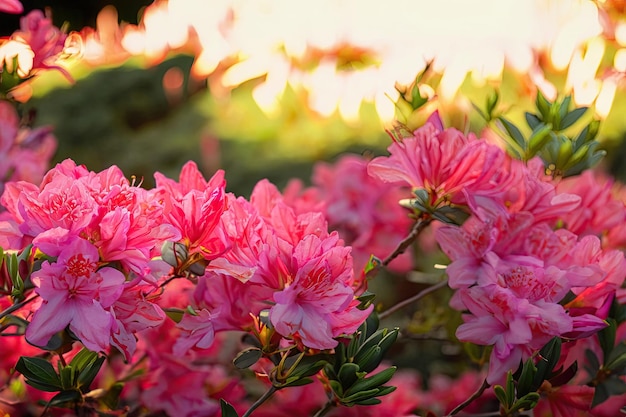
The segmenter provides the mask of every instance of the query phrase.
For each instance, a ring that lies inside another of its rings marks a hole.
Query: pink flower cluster
[[[249,202],[225,192],[225,182],[221,170],[207,183],[192,162],[184,166],[179,183],[157,174],[157,188],[147,190],[131,184],[116,166],[97,174],[66,160],[47,173],[39,186],[24,181],[9,183],[1,201],[10,215],[1,224],[1,247],[18,250],[30,243],[49,258],[31,275],[42,304],[36,308],[26,334],[28,341],[44,347],[52,336],[67,327],[92,351],[104,351],[114,345],[130,360],[135,349],[134,332],[160,324],[164,313],[152,303],[148,295],[155,290],[160,279],[171,272],[156,259],[164,242],[176,242],[185,246],[189,257],[209,264],[205,274],[199,276],[192,303],[198,314],[185,316],[179,325],[182,335],[175,345],[175,351],[181,352],[194,345],[209,347],[215,330],[250,330],[253,316],[268,308],[272,325],[282,336],[292,338],[309,348],[330,349],[337,345],[336,337],[354,332],[371,310],[358,310],[354,290],[358,285],[354,277],[349,247],[345,247],[336,232],[329,233],[323,215],[313,212],[296,214],[273,185],[263,180],[256,188]]]
[[[467,137],[454,129],[443,129],[436,116],[411,136],[389,146],[390,156],[376,158],[369,165],[369,173],[389,182],[402,182],[416,189],[425,189],[431,197],[430,205],[435,209],[447,205],[462,207],[472,214],[462,226],[449,225],[440,228],[436,234],[437,241],[452,262],[447,268],[450,287],[457,290],[452,302],[453,307],[465,312],[456,334],[460,340],[493,347],[489,364],[488,383],[500,382],[507,371],[513,371],[554,336],[572,339],[588,336],[605,327],[608,308],[626,276],[623,252],[603,247],[598,234],[610,229],[625,213],[623,202],[610,197],[604,189],[585,176],[583,182],[559,184],[543,174],[542,162],[535,158],[526,164],[512,159],[500,149],[472,136]],[[605,216],[585,215],[594,210],[603,212]],[[564,305],[563,301],[569,293],[574,300]]]

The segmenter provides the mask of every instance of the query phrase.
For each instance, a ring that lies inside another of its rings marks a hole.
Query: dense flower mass
[[[283,191],[266,179],[257,182],[248,198],[227,191],[226,172],[218,169],[206,178],[193,160],[184,164],[176,180],[156,171],[153,189],[129,180],[117,165],[96,173],[68,158],[48,169],[56,144],[49,127],[31,128],[31,121],[16,111],[17,89],[46,69],[65,70],[58,64],[69,36],[53,25],[48,13],[32,11],[20,19],[20,29],[0,44],[0,415],[163,416],[348,416],[399,417],[461,414],[554,417],[579,416],[612,417],[623,411],[626,403],[626,228],[626,189],[605,173],[590,169],[600,158],[597,121],[590,122],[575,136],[567,136],[588,109],[569,110],[571,97],[550,101],[538,92],[537,112],[524,115],[531,132],[529,138],[496,110],[498,95],[487,100],[485,133],[497,124],[508,146],[444,125],[438,110],[423,118],[419,74],[412,89],[398,92],[423,125],[414,129],[397,122],[387,156],[342,155],[335,161],[315,164],[310,187],[293,178]],[[0,12],[23,13],[18,0],[0,0]],[[414,309],[394,326],[397,311],[410,306]],[[407,366],[397,373],[389,358]],[[406,299],[404,294],[415,285],[420,291]],[[370,288],[380,288],[383,296],[378,301]]]

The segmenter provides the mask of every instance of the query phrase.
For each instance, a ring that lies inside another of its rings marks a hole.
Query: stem
[[[271,386],[268,391],[267,391],[253,404],[252,405],[241,417],[249,417],[252,413],[255,410],[267,400],[279,389],[275,388],[277,387]]]
[[[401,241],[393,252],[386,258],[382,261],[382,265],[386,266],[394,259],[405,251],[416,239],[423,230],[431,223],[432,220],[429,215],[427,218],[422,217],[418,218],[416,222],[413,226],[409,234],[405,239]]]
[[[429,294],[439,289],[444,287],[448,284],[447,279],[436,284],[426,288],[420,292],[415,295],[396,304],[384,311],[379,314],[379,320],[387,317],[399,310],[411,304]]]
[[[454,415],[458,413],[476,399],[479,398],[490,385],[488,384],[486,379],[485,379],[482,384],[475,393],[462,403],[460,404],[451,411],[450,416]]]
[[[326,415],[328,411],[332,409],[334,406],[335,405],[333,401],[329,400],[313,417],[322,417]]]
[[[40,296],[36,294],[29,298],[19,303],[15,304],[1,312],[0,315],[0,319],[4,318],[5,317],[15,311],[18,310],[27,304],[31,302]]]

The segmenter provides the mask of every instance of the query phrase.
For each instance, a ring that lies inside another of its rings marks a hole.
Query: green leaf
[[[359,297],[355,298],[361,303],[357,306],[358,309],[363,310],[367,309],[371,304],[375,298],[376,296],[375,294],[366,290],[366,291],[362,293]],[[373,255],[370,258],[370,263],[372,258],[375,258]],[[381,261],[376,258],[377,260],[379,262]],[[366,270],[368,269],[366,265]]]
[[[382,403],[382,401],[377,398],[368,398],[370,399],[361,400],[354,403],[356,405],[368,406],[369,405],[377,405]]]
[[[368,399],[376,396],[379,390],[376,388],[372,389],[358,391],[341,399],[341,403],[348,404],[353,403],[357,401]]]
[[[59,373],[61,384],[63,390],[68,390],[74,388],[74,384],[76,375],[76,371],[72,366],[61,367]]]
[[[490,121],[493,115],[493,112],[499,100],[499,94],[497,90],[492,93],[494,94],[488,96],[487,99],[486,107],[487,115],[489,118]]]
[[[619,372],[623,370],[626,366],[626,346],[625,342],[621,342],[613,349],[608,357],[605,362],[605,367],[613,372]]]
[[[364,268],[364,274],[366,275],[373,271],[377,269],[382,265],[382,261],[379,258],[372,254],[369,259],[368,262]]]
[[[15,369],[25,377],[27,384],[31,382],[41,386],[45,386],[57,389],[41,389],[52,392],[61,390],[61,382],[59,377],[51,364],[47,360],[36,357],[20,357],[16,365]]]
[[[106,393],[101,399],[104,404],[111,410],[115,410],[118,406],[120,395],[124,387],[124,383],[120,382],[116,382],[108,389]]]
[[[546,145],[547,141],[551,139],[552,125],[541,123],[535,127],[529,138],[528,143],[529,154],[527,156],[529,159],[542,149]]]
[[[346,391],[346,395],[348,396],[360,391],[367,390],[380,387],[389,381],[393,376],[397,368],[393,366],[378,373],[370,377],[362,379],[358,381],[354,384]]]
[[[539,124],[543,123],[540,118],[537,115],[527,112],[526,111],[525,116],[526,121],[530,128],[534,130]]]
[[[585,357],[587,361],[588,365],[585,369],[590,373],[588,374],[595,375],[599,370],[601,365],[596,355],[592,350],[588,349],[586,350],[585,351]]]
[[[524,362],[520,376],[518,380],[517,391],[517,396],[521,397],[527,394],[538,387],[533,387],[533,382],[537,370],[531,358]]]
[[[532,392],[527,394],[523,397],[518,400],[511,406],[510,410],[513,412],[519,411],[530,410],[534,408],[537,404],[540,398],[539,394],[535,392]]]
[[[94,362],[98,357],[97,353],[93,352],[86,348],[83,348],[74,356],[69,365],[79,370],[79,371],[85,368],[89,364]]]
[[[505,129],[511,138],[513,138],[515,142],[524,150],[526,150],[526,141],[520,130],[511,122],[502,116],[497,119],[501,121]]]
[[[609,325],[598,333],[598,337],[601,348],[605,358],[608,358],[615,345],[616,331],[616,321],[611,317],[607,317],[606,321]]]
[[[339,381],[343,387],[348,388],[352,386],[358,379],[357,373],[361,370],[358,365],[354,363],[344,363],[341,367],[337,375]]]
[[[101,357],[97,357],[87,364],[80,372],[77,380],[78,384],[78,388],[83,392],[87,392],[89,390],[92,383],[99,371],[106,358],[103,356],[99,356]]]
[[[512,375],[510,370],[508,373],[507,371],[506,386],[506,395],[509,401],[508,405],[510,408],[513,404],[514,399],[515,401],[515,387]]]
[[[537,371],[533,385],[539,387],[544,380],[551,378],[551,372],[559,361],[561,352],[561,339],[558,337],[554,337],[539,351],[539,360],[536,365]]]
[[[261,349],[254,347],[249,347],[239,352],[233,360],[233,364],[239,369],[246,369],[253,365],[260,360],[263,355],[263,353]]]
[[[542,118],[544,121],[548,119],[550,115],[550,109],[552,105],[552,103],[547,100],[539,90],[537,92],[536,102],[536,106],[542,116]]]
[[[236,411],[233,406],[224,400],[220,398],[220,404],[222,417],[239,417]]]
[[[561,119],[560,130],[563,130],[569,127],[578,121],[587,110],[587,107],[580,107],[582,108],[577,108],[568,113]]]
[[[496,397],[502,406],[508,409],[509,400],[505,391],[503,387],[499,385],[495,385],[494,388],[494,392],[496,396]]]
[[[54,406],[58,406],[63,405],[69,403],[74,404],[81,401],[82,397],[79,391],[73,390],[66,390],[60,392],[52,398],[48,403],[47,407]]]

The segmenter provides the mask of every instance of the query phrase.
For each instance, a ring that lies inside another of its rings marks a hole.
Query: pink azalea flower
[[[426,189],[431,197],[430,205],[436,206],[444,202],[450,202],[456,204],[466,204],[465,192],[491,192],[501,187],[492,180],[499,177],[498,171],[503,166],[506,156],[502,150],[497,147],[476,139],[473,135],[465,136],[457,130],[452,128],[441,130],[434,123],[427,123],[422,127],[416,130],[412,136],[393,143],[389,147],[390,157],[376,157],[368,164],[368,172],[373,176],[386,182],[407,184],[414,189]]]
[[[582,385],[565,385],[553,387],[546,381],[541,387],[539,392],[543,395],[537,405],[533,410],[533,414],[539,417],[583,417],[591,415],[590,412],[591,404],[594,394],[594,388]]]
[[[153,288],[146,285],[135,285],[127,282],[120,296],[111,307],[111,311],[114,317],[111,334],[111,345],[115,346],[124,356],[126,361],[130,361],[135,352],[137,343],[135,334],[150,328],[156,327],[161,325],[165,318],[165,314],[161,308],[155,303],[154,296],[151,300],[148,295]]]
[[[206,260],[212,260],[222,255],[230,246],[226,240],[220,227],[220,219],[226,208],[225,183],[223,171],[219,171],[208,181],[204,181],[194,162],[189,162],[182,168],[178,184],[156,172],[155,177],[158,191],[166,201],[165,219],[179,231],[182,237],[182,242],[189,248],[189,254],[201,254]]]
[[[205,388],[210,379],[211,373],[209,367],[195,367],[173,358],[163,358],[158,369],[150,375],[150,379],[140,394],[140,400],[147,409],[153,412],[161,411],[170,416],[192,417],[203,416],[219,416],[219,403],[209,398]]]
[[[36,287],[35,291],[44,301],[34,315],[26,331],[26,337],[29,342],[38,346],[45,346],[53,335],[68,326],[87,348],[93,351],[104,351],[109,347],[113,320],[110,307],[121,295],[125,278],[121,271],[108,267],[99,268],[99,257],[97,249],[84,239],[75,238],[62,249],[55,264],[45,261],[40,270],[32,273],[32,280]]]
[[[177,327],[182,330],[183,336],[178,338],[173,348],[173,353],[177,356],[183,356],[189,350],[195,346],[201,349],[208,349],[213,343],[215,335],[215,330],[212,321],[212,314],[205,309],[196,312],[198,315],[192,315],[185,313],[182,320],[178,323]]]
[[[339,240],[335,233],[328,238],[323,240],[313,235],[306,236],[294,249],[294,268],[285,279],[285,289],[274,294],[275,305],[270,309],[270,320],[278,332],[285,336],[297,335],[307,347],[318,349],[331,349],[339,343],[333,338],[344,332],[352,333],[368,315],[371,308],[361,312],[355,316],[345,314],[354,297],[350,284],[352,277],[352,266],[348,248],[338,246]],[[341,332],[331,326],[331,317],[342,324]]]
[[[408,234],[412,223],[407,210],[397,203],[408,196],[410,190],[393,184],[388,184],[368,174],[367,170],[368,160],[355,155],[348,155],[341,158],[334,164],[319,163],[314,166],[313,181],[317,198],[324,202],[324,212],[329,224],[329,229],[338,231],[341,238],[351,247],[355,265],[355,271],[361,271],[373,254],[383,259],[392,252],[400,241]],[[410,253],[406,252],[391,263],[391,268],[397,271],[408,271],[413,267]]]
[[[573,194],[579,196],[581,200],[580,206],[574,211],[565,212],[562,217],[565,227],[572,232],[578,234],[592,234],[600,236],[623,223],[626,218],[626,206],[614,195],[615,185],[612,179],[598,171],[585,171],[580,175],[563,179],[557,186],[557,192]]]

